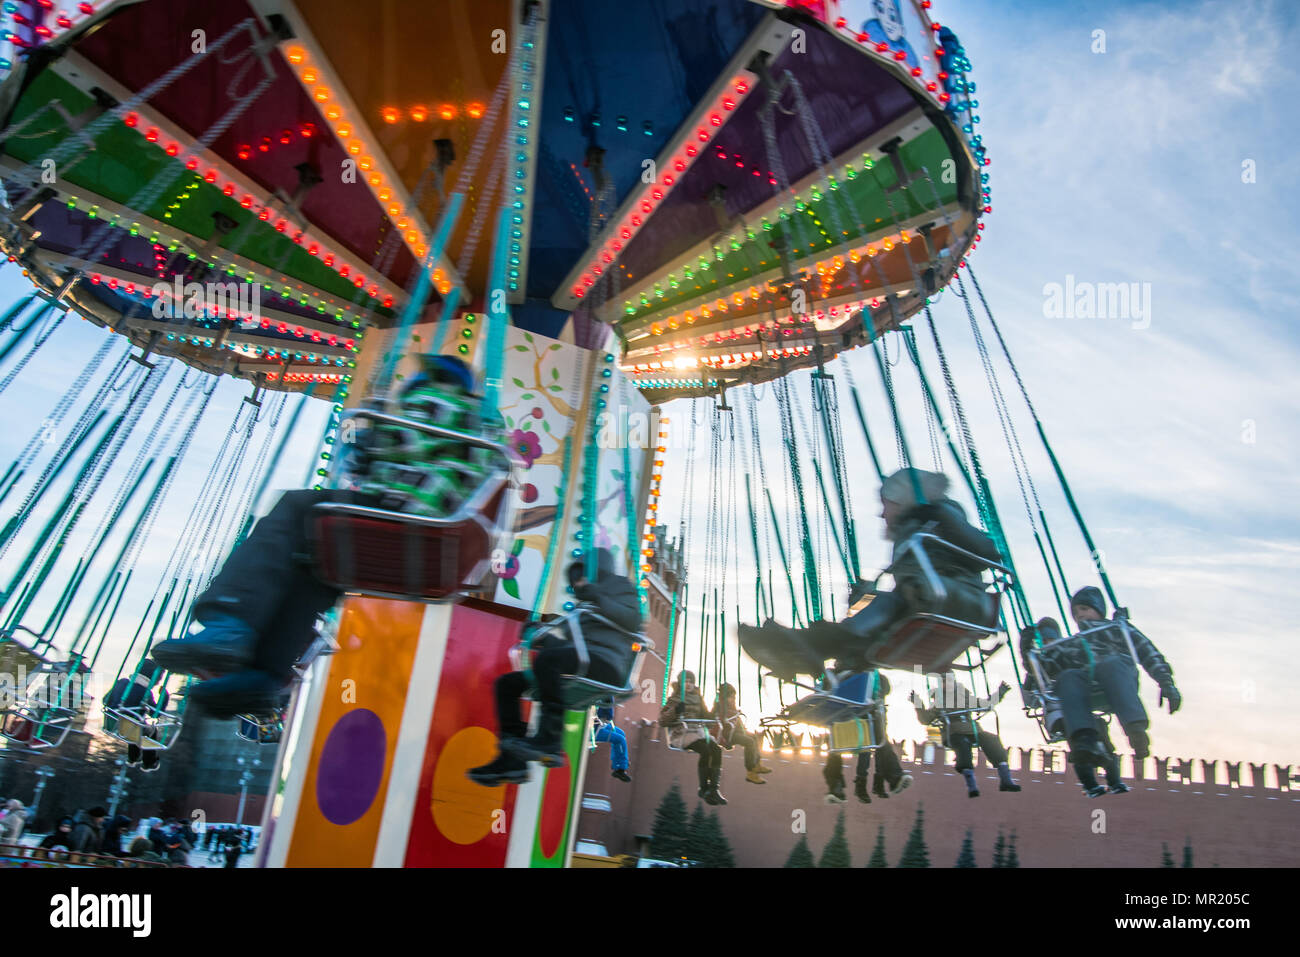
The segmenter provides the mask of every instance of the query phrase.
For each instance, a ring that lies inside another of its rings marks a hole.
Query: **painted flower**
[[[525,504],[530,504],[537,500],[539,495],[538,490],[535,485],[529,483],[524,485],[522,492],[522,499]]]
[[[537,434],[531,431],[526,432],[516,428],[510,435],[510,444],[512,449],[519,458],[523,460],[525,467],[531,467],[535,460],[543,454]]]
[[[514,579],[517,575],[520,569],[520,561],[516,555],[511,554],[507,558],[503,569],[498,576],[505,580]]]
[[[532,416],[536,419],[542,419],[544,415],[543,410],[539,407],[534,407],[531,412]]]

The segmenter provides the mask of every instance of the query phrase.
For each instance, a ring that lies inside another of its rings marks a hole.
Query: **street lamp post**
[[[254,775],[253,768],[260,766],[260,759],[254,758],[251,763],[252,768],[244,768],[239,779],[240,793],[236,824],[238,826],[242,825],[242,817],[244,813],[247,789],[249,783]],[[245,764],[246,758],[239,756],[236,761],[242,768]]]
[[[39,779],[36,787],[30,814],[31,821],[34,821],[37,815],[43,792],[48,782],[48,779],[54,776],[55,771],[46,767],[39,767],[35,772]]]
[[[111,804],[108,814],[111,822],[116,815],[120,800],[127,795],[126,781],[127,765],[125,759],[118,757],[114,763],[119,769],[115,778],[113,786],[110,790]]]

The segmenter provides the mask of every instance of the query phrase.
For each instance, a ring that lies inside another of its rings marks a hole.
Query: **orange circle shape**
[[[454,844],[467,845],[476,843],[492,832],[495,811],[504,816],[506,786],[484,787],[469,780],[465,773],[470,769],[487,763],[497,754],[497,738],[491,731],[480,726],[469,726],[461,729],[446,742],[438,757],[432,784],[431,811],[436,826],[441,834]]]

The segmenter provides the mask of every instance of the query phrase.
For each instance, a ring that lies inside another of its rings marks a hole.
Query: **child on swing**
[[[682,671],[672,685],[666,702],[661,709],[659,725],[670,733],[684,725],[684,720],[713,720],[707,727],[708,732],[684,748],[698,753],[697,769],[699,785],[698,796],[708,804],[716,806],[727,805],[727,800],[720,793],[722,750],[716,739],[721,733],[721,724],[707,707],[703,696],[696,684],[695,674],[690,671]]]
[[[964,621],[984,621],[993,614],[993,599],[988,595],[981,575],[990,564],[1003,560],[991,538],[967,522],[962,506],[947,497],[949,481],[943,474],[905,467],[884,479],[880,493],[885,537],[895,543],[895,591],[877,593],[865,608],[842,622],[814,621],[807,628],[791,629],[770,621],[759,627],[742,625],[738,630],[741,647],[757,662],[787,680],[799,674],[821,675],[828,659],[837,658],[849,665],[859,665],[879,636],[891,625],[917,611],[936,613]],[[920,564],[913,554],[899,555],[899,547],[916,533],[926,531],[976,557],[968,557],[940,548],[930,549],[929,558],[948,595],[940,602],[929,596]]]
[[[980,701],[970,690],[958,683],[951,672],[944,675],[941,686],[930,689],[925,701],[914,690],[908,698],[916,710],[918,721],[924,725],[937,724],[942,730],[942,745],[954,752],[956,760],[954,769],[963,776],[971,799],[980,796],[973,763],[973,750],[977,744],[990,763],[996,767],[1000,782],[999,791],[1018,792],[1022,789],[1012,778],[1007,759],[1007,750],[997,735],[978,726],[979,713],[994,706],[1003,699],[1011,687],[1005,682],[1000,683],[994,701]]]
[[[486,470],[478,453],[459,441],[437,437],[416,430],[384,424],[362,433],[352,454],[352,488],[288,491],[229,557],[206,591],[195,600],[191,616],[200,630],[184,637],[165,641],[152,648],[152,659],[167,670],[206,678],[188,692],[194,705],[218,718],[274,709],[293,676],[292,667],[314,638],[316,619],[339,601],[340,592],[317,579],[300,557],[309,550],[308,521],[316,504],[338,502],[444,517],[455,512],[482,483]],[[473,371],[457,358],[439,355],[421,356],[422,372],[405,386],[398,400],[399,416],[472,434],[479,430],[481,398]]]
[[[563,741],[565,707],[562,677],[575,674],[581,664],[573,643],[548,635],[534,651],[530,672],[514,671],[497,677],[494,688],[500,736],[499,753],[490,763],[469,770],[468,777],[476,783],[489,787],[528,781],[528,761],[537,761],[548,767],[564,766],[566,756]],[[642,621],[639,597],[635,583],[615,571],[612,552],[603,548],[597,550],[595,581],[588,580],[585,560],[576,561],[568,568],[568,580],[578,601],[613,624],[614,629],[584,615],[579,621],[589,660],[586,677],[607,685],[620,685],[626,681],[635,657],[632,637],[640,632]],[[520,699],[534,684],[540,713],[536,734],[527,737],[527,726],[520,714]]]
[[[116,681],[104,701],[105,708],[144,708],[154,712],[165,712],[169,702],[169,695],[165,687],[165,680],[159,687],[156,699],[152,689],[155,683],[164,676],[164,671],[151,661],[144,660],[132,675],[122,677]],[[126,765],[139,767],[147,773],[159,768],[161,753],[159,749],[142,750],[138,744],[128,743]],[[152,737],[147,726],[142,726],[142,734]]]

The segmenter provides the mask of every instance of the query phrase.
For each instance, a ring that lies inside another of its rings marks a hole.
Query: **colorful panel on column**
[[[537,868],[559,868],[565,866],[569,841],[569,832],[573,825],[575,802],[580,802],[585,758],[587,754],[589,713],[585,711],[568,711],[565,717],[564,745],[568,759],[567,767],[547,770],[542,795],[530,866]]]
[[[392,769],[392,762],[426,605],[372,598],[348,598],[343,607],[337,639],[340,648],[329,660],[325,693],[310,752],[308,773],[285,866],[370,867],[372,862]]]
[[[466,770],[489,762],[497,752],[497,727],[493,689],[495,677],[511,670],[509,651],[518,639],[520,621],[467,605],[453,608],[439,687],[418,788],[404,866],[473,867],[504,867],[516,789],[512,786],[486,788],[469,781]]]

